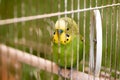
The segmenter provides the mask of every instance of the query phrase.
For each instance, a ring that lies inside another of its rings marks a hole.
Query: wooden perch
[[[50,45],[43,43],[45,44],[35,42],[33,41],[28,40],[24,39],[18,39],[16,40],[6,40],[6,42],[10,44],[14,44],[19,46],[23,46],[29,48],[31,48],[36,51],[39,51],[40,53],[51,54],[51,49]]]
[[[17,49],[9,47],[3,44],[0,44],[0,53],[3,55],[9,55],[9,57],[13,58],[23,63],[25,63],[40,69],[45,70],[49,72],[51,72],[55,74],[58,74],[59,66],[55,64],[55,63],[45,59],[32,55],[26,52],[21,51]],[[81,72],[77,71],[72,71],[71,78],[72,76],[72,80],[104,80],[104,78],[103,77],[99,78],[100,77],[95,77],[91,75]],[[69,78],[71,77],[69,76],[68,76],[70,72],[70,70],[66,69],[62,69],[61,73],[62,77]],[[105,79],[105,80],[109,80],[110,79]]]

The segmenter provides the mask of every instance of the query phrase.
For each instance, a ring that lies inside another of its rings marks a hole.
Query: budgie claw
[[[58,75],[61,76],[63,75],[61,73],[62,69],[60,66],[58,70]]]
[[[97,40],[96,39],[92,40],[96,43],[97,43]]]
[[[69,74],[68,75],[69,78],[73,78],[71,77],[72,75],[73,69],[71,69]]]

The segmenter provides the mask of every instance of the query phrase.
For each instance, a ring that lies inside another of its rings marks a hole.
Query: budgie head
[[[60,19],[56,21],[54,34],[53,37],[53,42],[56,43],[64,44],[64,45],[68,43],[73,39],[76,34],[78,34],[78,30],[77,25],[73,19],[66,17],[64,18],[60,18]]]

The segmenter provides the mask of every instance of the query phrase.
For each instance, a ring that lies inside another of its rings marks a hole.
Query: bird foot
[[[73,68],[74,69],[71,69],[68,75],[68,77],[71,79],[69,80],[73,80],[72,73],[73,75],[74,70],[77,70]],[[77,76],[75,80],[80,80],[78,76]]]
[[[92,40],[96,43],[97,43],[97,40],[96,39]]]
[[[72,74],[74,69],[71,68],[69,73],[68,76],[70,78],[72,78]]]
[[[62,77],[61,70],[62,72],[62,67],[59,67],[58,71],[58,75]]]

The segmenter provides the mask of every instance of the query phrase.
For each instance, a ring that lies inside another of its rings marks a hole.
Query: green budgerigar
[[[53,61],[59,65],[59,66],[64,68],[66,66],[67,68],[71,68],[71,63],[73,66],[74,68],[77,64],[77,60],[79,60],[79,63],[82,59],[83,55],[83,45],[82,36],[79,36],[79,31],[77,30],[79,30],[78,26],[74,20],[68,17],[64,17],[59,19],[58,19],[55,24],[55,30],[53,36]],[[78,56],[79,54],[79,58]]]

